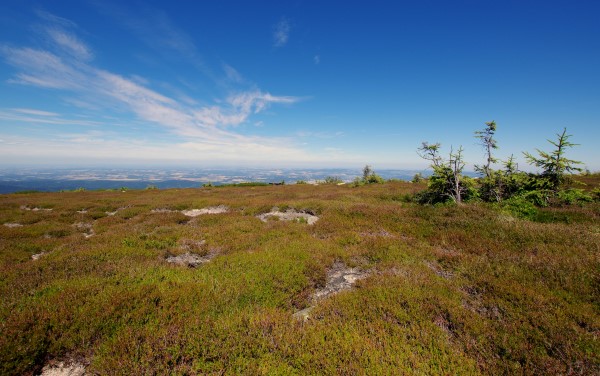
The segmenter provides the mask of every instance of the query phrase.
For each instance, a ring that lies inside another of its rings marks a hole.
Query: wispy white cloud
[[[0,121],[8,121],[12,123],[44,124],[64,125],[93,126],[101,125],[101,122],[90,120],[74,119],[61,116],[56,113],[33,109],[21,109],[12,109],[0,110]]]
[[[177,153],[181,157],[193,155],[197,157],[203,152],[211,151],[213,158],[230,159],[251,156],[258,159],[272,159],[274,154],[304,159],[309,158],[308,154],[296,148],[290,140],[247,136],[231,131],[229,127],[245,123],[251,117],[276,104],[294,104],[301,98],[290,96],[278,96],[256,89],[238,91],[212,104],[199,106],[194,100],[183,100],[168,96],[150,88],[147,80],[138,76],[127,77],[93,66],[93,51],[71,31],[53,24],[42,29],[46,40],[53,41],[48,49],[37,49],[26,47],[0,47],[0,54],[18,71],[10,82],[45,88],[59,89],[75,96],[64,101],[89,111],[98,111],[116,108],[134,113],[139,120],[159,125],[165,130],[184,138],[181,142],[169,146],[170,154],[175,147],[180,147],[183,151]],[[86,120],[73,120],[40,110],[30,109],[14,109],[10,111],[0,111],[0,120],[52,124],[77,124],[86,125],[103,123]],[[99,156],[104,154],[97,148],[104,147],[113,149],[124,144],[124,140],[114,143],[96,140],[95,146],[86,151],[78,146],[74,150],[87,154],[94,152]],[[58,141],[39,140],[35,142],[49,143],[39,149],[54,153],[59,151],[70,140],[62,139]],[[156,152],[156,148],[145,145],[139,153],[149,157]],[[228,65],[226,71],[232,80],[241,79],[241,75]],[[44,19],[55,21],[52,15],[44,14]],[[184,45],[172,44],[173,48],[187,49]],[[81,143],[89,138],[81,137],[76,140]]]
[[[125,2],[118,3],[98,0],[91,0],[91,4],[102,13],[111,18],[128,30],[132,32],[146,45],[163,57],[169,60],[185,59],[206,76],[214,78],[214,74],[204,61],[191,36],[176,26],[165,12],[147,5],[136,5],[135,9],[127,6]]]
[[[231,66],[227,64],[223,63],[223,70],[225,73],[226,77],[229,82],[236,83],[244,83],[245,80],[242,76],[236,69]]]
[[[291,30],[291,26],[289,20],[282,18],[275,26],[273,35],[274,43],[274,47],[282,47],[286,45],[289,39],[290,32]]]
[[[321,61],[320,55],[316,55],[313,57],[313,61],[315,65],[319,65]]]
[[[18,68],[20,71],[13,80],[14,82],[49,88],[64,89],[73,89],[80,88],[86,76],[80,69],[77,69],[70,64],[66,62],[60,57],[50,52],[42,50],[30,48],[15,48],[3,46],[0,51],[5,57],[8,63]]]
[[[91,60],[93,57],[93,55],[88,47],[83,43],[74,35],[66,32],[66,31],[56,27],[51,27],[46,30],[48,35],[52,40],[56,44],[65,51],[70,54],[75,58],[80,60],[87,61]]]
[[[40,116],[47,117],[55,117],[59,116],[59,114],[52,112],[45,111],[41,110],[24,108],[14,108],[13,111],[16,112],[24,114]]]
[[[51,24],[58,25],[65,27],[75,27],[76,25],[73,21],[57,16],[51,13],[50,13],[38,8],[34,11],[39,18],[48,22]]]

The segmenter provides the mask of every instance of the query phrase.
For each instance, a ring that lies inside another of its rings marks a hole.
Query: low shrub
[[[557,192],[557,197],[560,203],[569,205],[576,204],[581,204],[594,201],[592,196],[581,189],[571,188],[565,190]]]

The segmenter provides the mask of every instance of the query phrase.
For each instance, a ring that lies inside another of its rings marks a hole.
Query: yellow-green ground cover
[[[600,210],[598,204],[544,209],[543,222],[522,220],[484,204],[432,207],[415,205],[407,196],[425,186],[406,183],[388,183],[361,187],[296,185],[265,187],[240,187],[112,192],[73,192],[0,195],[0,374],[32,374],[53,360],[78,360],[90,374],[460,374],[600,374]],[[355,287],[319,301],[306,322],[291,315],[309,305],[312,293],[325,285],[328,269],[336,262],[370,271]],[[301,221],[260,220],[257,216],[274,208],[308,210],[320,218],[313,226]],[[188,252],[216,256],[194,269],[165,262],[167,257]],[[180,210],[226,205],[229,212],[186,217]]]

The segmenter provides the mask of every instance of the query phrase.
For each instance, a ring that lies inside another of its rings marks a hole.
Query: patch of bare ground
[[[81,231],[83,230],[82,235],[87,239],[95,235],[95,234],[92,223],[78,222],[72,226]]]
[[[270,212],[261,214],[257,216],[261,221],[266,222],[271,218],[276,218],[283,221],[292,221],[305,222],[310,225],[312,225],[317,222],[319,218],[311,212],[306,210],[302,211],[298,211],[294,209],[288,209],[284,212],[281,212],[278,207],[274,207]]]
[[[156,208],[158,209],[153,209],[152,208],[151,213],[169,213],[178,212],[175,210],[173,210],[165,208]]]
[[[358,280],[366,278],[369,274],[369,272],[360,268],[349,268],[342,262],[336,261],[327,273],[327,284],[321,289],[315,291],[311,298],[311,306],[308,307],[293,314],[294,318],[305,321],[310,318],[310,313],[314,307],[319,301],[327,298],[341,291],[350,289]]]
[[[130,206],[123,206],[125,207],[120,207],[115,210],[110,212],[108,211],[107,211],[104,213],[108,216],[113,216],[117,214],[119,210],[120,211],[128,208]]]
[[[206,255],[202,256],[194,253],[189,252],[179,255],[166,257],[166,262],[181,266],[186,266],[192,268],[194,268],[206,263],[210,262],[219,252],[215,249],[211,249]]]
[[[5,226],[9,228],[13,228],[22,227],[23,225],[19,223],[4,223],[4,227]]]
[[[227,206],[223,205],[218,205],[220,206],[208,207],[200,209],[183,210],[182,213],[183,214],[190,217],[195,217],[200,215],[213,214],[219,214],[226,213],[230,210]]]
[[[41,370],[40,376],[82,376],[86,375],[85,368],[83,364],[76,362],[64,362],[60,361],[52,364],[48,364]]]
[[[48,252],[40,252],[42,253],[35,254],[34,253],[31,257],[31,258],[34,262],[35,261],[39,259]]]
[[[20,208],[23,210],[30,211],[35,211],[33,212],[42,211],[51,211],[54,209],[49,208],[31,207],[24,205],[23,204]]]

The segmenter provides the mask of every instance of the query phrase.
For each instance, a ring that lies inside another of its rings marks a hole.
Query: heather
[[[557,201],[525,217],[509,207],[480,201],[463,204],[422,205],[415,202],[415,193],[425,190],[426,183],[389,182],[363,185],[309,184],[159,190],[93,191],[0,195],[0,368],[0,374],[36,374],[46,363],[61,360],[82,363],[90,374],[592,374],[600,372],[600,261],[598,257],[599,202]],[[314,294],[326,288],[330,272],[336,265],[366,273],[350,287],[317,300]],[[586,193],[598,188],[598,174],[577,177]],[[319,218],[311,224],[299,217],[264,216],[273,212],[302,213]],[[168,262],[169,258],[188,254],[204,261],[192,265]],[[190,217],[183,212],[208,208],[227,208]],[[312,306],[306,320],[293,314]]]

